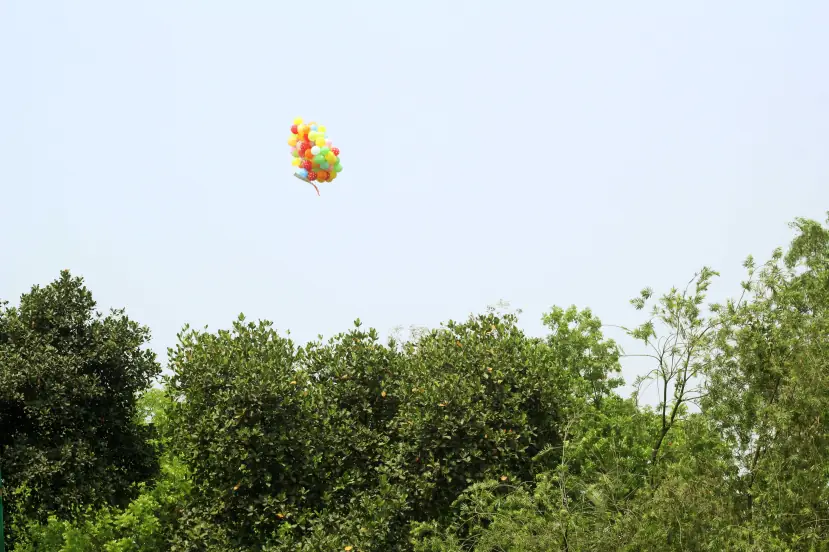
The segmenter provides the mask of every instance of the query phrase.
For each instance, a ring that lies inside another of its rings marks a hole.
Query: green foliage
[[[798,220],[795,225],[798,234],[786,255],[779,249],[759,271],[751,258],[746,263],[750,276],[743,286],[749,299],[728,302],[722,310],[716,353],[713,358],[706,409],[734,449],[741,476],[729,481],[737,510],[752,539],[772,538],[793,547],[807,547],[829,542],[829,401],[829,236],[829,230],[814,221]]]
[[[647,287],[630,303],[648,315],[639,326],[626,330],[641,346],[652,367],[636,384],[656,384],[661,400],[652,408],[616,394],[621,353],[590,310],[553,308],[542,319],[549,332],[543,339],[526,336],[502,305],[481,316],[413,332],[409,341],[381,343],[375,331],[356,327],[329,340],[299,346],[264,322],[236,321],[230,331],[184,330],[169,356],[171,373],[164,388],[144,390],[159,368],[144,346],[148,333],[118,312],[106,318],[91,315],[94,304],[80,281],[68,277],[24,297],[19,308],[0,310],[0,461],[9,474],[17,552],[268,551],[434,552],[661,551],[827,551],[829,540],[829,227],[799,218],[793,243],[759,267],[749,257],[742,298],[706,306],[707,290],[717,273],[706,267],[683,288],[657,295]],[[145,481],[157,461],[162,467],[157,479]]]
[[[627,331],[630,336],[640,341],[646,348],[645,356],[653,360],[655,365],[649,372],[636,380],[637,392],[633,397],[638,397],[639,390],[644,383],[655,382],[660,399],[658,407],[660,418],[659,428],[653,438],[650,463],[654,468],[658,462],[666,438],[689,411],[689,407],[697,404],[704,394],[701,384],[707,368],[707,362],[717,321],[708,318],[702,310],[711,281],[718,273],[706,267],[693,277],[682,291],[675,288],[663,295],[653,307],[649,319],[639,326]],[[638,310],[643,310],[653,293],[651,289],[646,288],[630,303]]]
[[[539,474],[533,483],[518,486],[492,481],[472,486],[454,505],[458,515],[444,529],[434,522],[424,523],[414,529],[419,542],[416,550],[458,550],[492,551],[499,550],[543,551],[563,548],[566,541],[572,550],[592,549],[599,550],[612,549],[610,535],[606,535],[605,548],[597,545],[602,542],[596,535],[597,529],[610,527],[619,520],[619,512],[628,507],[631,498],[646,480],[652,432],[658,428],[658,415],[639,411],[632,400],[611,397],[604,400],[600,409],[588,402],[569,420],[557,465]],[[550,451],[544,451],[538,457],[546,456]]]
[[[554,364],[569,373],[568,384],[583,387],[581,394],[592,399],[597,406],[601,404],[601,399],[623,384],[623,380],[618,376],[620,351],[615,342],[603,336],[601,321],[588,309],[579,311],[574,305],[565,310],[559,307],[553,307],[542,319],[549,332],[546,341],[552,352]]]
[[[140,494],[123,509],[106,506],[97,510],[89,508],[75,521],[60,520],[54,515],[49,516],[45,524],[26,519],[18,529],[19,541],[15,547],[15,552],[155,552],[166,549],[178,525],[178,505],[189,494],[189,485],[186,471],[181,463],[169,457],[162,464],[161,474],[157,483],[150,487],[143,484],[139,485]]]
[[[820,551],[829,549],[829,339],[829,229],[813,221],[797,220],[798,234],[786,255],[779,249],[759,272],[750,258],[746,264],[750,275],[743,298],[702,310],[712,271],[705,269],[682,291],[674,289],[659,299],[648,320],[628,333],[642,342],[655,366],[639,383],[656,380],[662,399],[656,410],[638,408],[634,402],[609,397],[569,411],[559,465],[538,475],[534,484],[509,487],[496,481],[473,485],[455,502],[456,516],[447,524],[432,520],[415,527],[415,549],[419,552],[670,550]],[[631,304],[643,310],[654,292],[647,288]]]
[[[557,352],[545,341],[526,337],[517,327],[515,316],[491,314],[451,323],[402,346],[379,344],[376,332],[356,328],[329,341],[299,348],[265,323],[246,323],[240,318],[231,331],[182,333],[179,346],[169,355],[175,375],[170,381],[170,393],[175,403],[171,416],[176,451],[193,472],[195,490],[179,544],[185,549],[253,548],[267,542],[287,550],[348,535],[351,543],[364,549],[405,549],[405,535],[410,521],[446,517],[453,502],[469,485],[489,477],[531,479],[539,465],[531,460],[539,451],[560,441],[560,416],[588,385],[573,385],[573,377],[556,362]],[[599,350],[584,338],[596,329],[580,328],[551,341],[574,355]],[[599,381],[619,366],[611,348],[589,363],[589,373]],[[571,315],[595,325],[591,316],[572,311]],[[591,382],[592,395],[604,393]]]
[[[27,516],[40,521],[53,514],[61,519],[70,517],[86,506],[125,505],[135,496],[134,484],[147,479],[157,471],[157,461],[148,442],[152,435],[149,426],[135,425],[136,397],[161,370],[147,346],[149,331],[115,310],[105,318],[94,312],[95,302],[81,280],[64,271],[58,280],[43,288],[35,286],[29,293],[22,296],[18,307],[0,306],[0,457],[6,490],[4,504],[13,517]]]
[[[532,477],[531,457],[545,446],[559,440],[560,411],[568,400],[567,378],[553,363],[550,349],[541,341],[527,338],[517,327],[515,316],[486,315],[473,318],[462,324],[452,322],[408,345],[404,350],[400,382],[397,394],[401,401],[395,421],[394,462],[407,477],[407,487],[414,495],[413,506],[415,519],[438,518],[467,486],[484,477],[494,476],[524,479]]]

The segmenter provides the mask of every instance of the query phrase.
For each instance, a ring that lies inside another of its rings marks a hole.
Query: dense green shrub
[[[139,495],[124,508],[108,507],[86,510],[74,521],[61,520],[52,514],[44,523],[25,519],[17,529],[20,541],[14,548],[15,552],[156,552],[169,549],[169,543],[178,524],[178,507],[187,494],[189,486],[184,468],[173,460],[163,464],[159,481],[153,487],[142,484],[138,487]]]

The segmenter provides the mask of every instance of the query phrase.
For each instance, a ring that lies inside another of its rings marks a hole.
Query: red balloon
[[[312,162],[308,160],[303,160],[301,164],[302,168],[303,168],[308,171],[310,171],[312,168]]]
[[[307,177],[309,181],[315,181],[317,178],[317,174],[313,171],[309,171]]]
[[[298,129],[297,125],[292,125],[291,128],[291,132],[294,134],[298,134]]]
[[[339,148],[335,147],[332,147],[331,150],[332,153],[334,153],[334,155],[339,156],[340,152]]]

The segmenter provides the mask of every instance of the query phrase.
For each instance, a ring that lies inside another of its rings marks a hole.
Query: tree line
[[[14,305],[0,303],[0,462],[6,545],[13,552],[379,551],[440,552],[660,550],[829,551],[829,225],[797,218],[792,242],[759,264],[749,256],[740,297],[709,305],[706,293],[717,272],[705,267],[686,284],[659,294],[646,287],[630,303],[641,312],[641,325],[623,330],[640,344],[650,370],[633,383],[654,385],[661,399],[655,408],[620,394],[622,350],[590,309],[553,307],[544,317],[545,337],[525,335],[515,315],[493,310],[407,338],[385,340],[361,323],[326,341],[299,344],[264,321],[236,320],[225,330],[183,328],[168,356],[167,377],[149,346],[150,331],[120,309],[101,314],[82,279],[64,271],[49,286],[35,286]]]

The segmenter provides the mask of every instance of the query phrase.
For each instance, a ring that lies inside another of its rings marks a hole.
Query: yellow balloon
[[[336,158],[336,157],[334,153],[329,151],[326,155],[325,158],[329,163],[333,163],[334,162]]]
[[[321,147],[325,146],[325,139],[320,137],[318,137],[315,142],[315,145],[319,147]]]
[[[293,124],[298,125],[302,124],[303,120],[301,117],[297,117],[293,120]]]
[[[302,161],[298,158],[293,158],[291,162],[293,166],[299,166],[301,162]]]
[[[288,141],[288,145],[293,146],[295,146],[297,142],[297,138],[296,135],[293,135],[289,137]]]
[[[308,128],[307,126],[303,124],[299,124],[298,127],[298,132],[299,134],[303,134],[307,132]]]
[[[314,141],[316,141],[318,133],[317,132],[312,130],[313,131],[309,131],[308,136],[309,140]]]
[[[318,127],[318,131],[322,133],[325,133],[326,131],[326,127],[321,125],[319,126]]]

